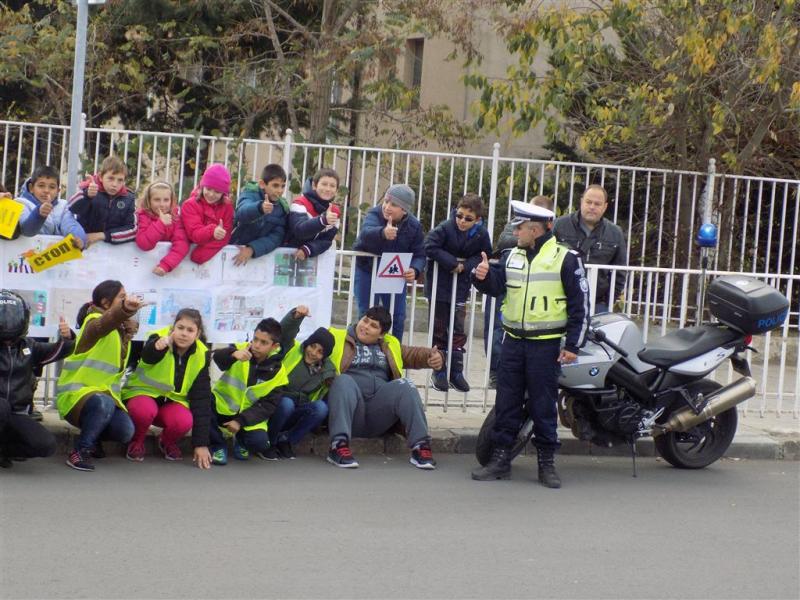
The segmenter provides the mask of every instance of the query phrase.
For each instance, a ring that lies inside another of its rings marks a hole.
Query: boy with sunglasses
[[[462,198],[448,220],[441,223],[429,233],[425,241],[425,249],[427,257],[426,296],[434,310],[433,340],[434,346],[444,351],[448,350],[450,316],[451,306],[454,311],[449,383],[446,363],[440,371],[434,371],[432,385],[438,391],[446,391],[450,383],[459,392],[468,392],[470,387],[463,374],[464,347],[466,340],[464,328],[466,300],[470,292],[470,273],[481,261],[481,252],[491,253],[491,240],[482,220],[484,209],[482,201],[478,195],[469,193]],[[434,263],[438,263],[435,302],[433,298]],[[451,304],[453,297],[453,279],[456,279],[455,303]]]

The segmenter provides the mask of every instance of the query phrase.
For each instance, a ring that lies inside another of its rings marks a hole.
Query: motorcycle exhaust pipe
[[[663,424],[654,428],[654,436],[671,431],[685,432],[696,426],[754,396],[756,389],[756,381],[750,377],[743,377],[735,382],[722,388],[710,396],[704,409],[697,415],[689,406],[676,412]]]

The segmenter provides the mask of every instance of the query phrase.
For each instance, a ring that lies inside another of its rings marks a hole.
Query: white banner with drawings
[[[160,243],[151,252],[144,252],[133,243],[118,245],[97,243],[85,251],[82,258],[63,263],[37,274],[29,266],[25,253],[44,249],[59,238],[50,235],[0,241],[0,257],[4,266],[0,273],[0,287],[17,291],[27,300],[31,308],[30,336],[49,337],[56,335],[59,315],[63,315],[73,328],[79,306],[91,299],[91,291],[96,284],[107,279],[121,280],[127,292],[142,295],[149,304],[138,313],[140,328],[137,339],[143,339],[148,330],[171,324],[178,309],[189,307],[198,309],[202,314],[208,341],[221,343],[249,340],[256,325],[265,316],[280,320],[290,308],[303,303],[311,308],[311,317],[305,319],[299,338],[305,338],[318,326],[330,326],[336,251],[332,249],[320,256],[301,261],[295,259],[295,248],[279,248],[266,256],[250,260],[245,266],[234,266],[233,259],[239,249],[228,245],[204,265],[196,265],[187,258],[173,271],[160,278],[150,271],[169,250],[169,243]]]

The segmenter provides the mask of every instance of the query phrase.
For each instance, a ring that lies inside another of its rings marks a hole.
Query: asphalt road
[[[63,457],[19,464],[9,471],[0,470],[0,597],[5,598],[384,598],[799,598],[800,462],[724,460],[702,471],[679,471],[653,459],[640,460],[639,478],[632,479],[629,460],[618,458],[564,457],[558,461],[565,487],[548,491],[534,482],[536,464],[529,458],[517,459],[512,482],[472,482],[468,475],[473,463],[469,456],[441,455],[439,470],[425,473],[410,466],[404,457],[361,456],[362,469],[342,471],[312,456],[281,463],[236,463],[207,472],[153,458],[140,465],[117,458],[104,459],[95,473],[80,473],[63,466]]]

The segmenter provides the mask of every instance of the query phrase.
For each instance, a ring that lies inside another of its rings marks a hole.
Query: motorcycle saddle
[[[717,347],[725,345],[741,337],[741,333],[723,326],[703,325],[676,330],[662,337],[654,340],[638,353],[638,357],[645,362],[659,367],[666,368],[701,355],[712,350]]]

